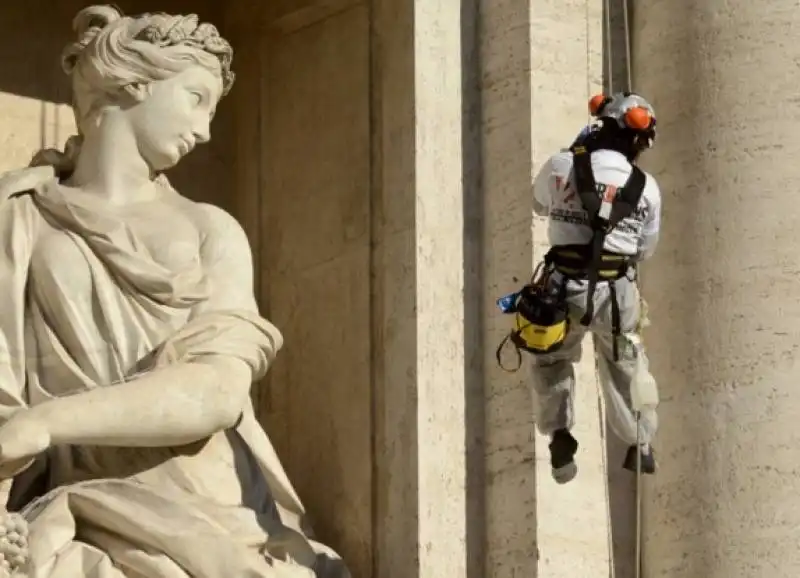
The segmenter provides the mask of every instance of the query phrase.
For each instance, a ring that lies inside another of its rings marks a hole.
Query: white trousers
[[[574,364],[580,360],[582,353],[582,342],[588,330],[593,334],[595,347],[600,364],[600,376],[610,429],[626,444],[633,445],[637,442],[636,421],[631,405],[631,386],[636,375],[649,375],[648,362],[644,348],[637,333],[641,312],[639,292],[636,283],[626,278],[614,281],[620,313],[621,334],[618,339],[618,361],[613,358],[612,312],[609,282],[598,283],[594,295],[594,317],[588,329],[579,322],[585,311],[587,288],[586,281],[568,281],[566,288],[571,323],[569,332],[562,347],[554,353],[533,356],[533,385],[535,418],[538,430],[548,436],[558,429],[571,429],[574,424],[574,393],[576,384]],[[642,411],[639,426],[639,443],[650,443],[657,431],[657,416],[654,408]],[[564,282],[560,273],[553,273],[549,282],[554,290]]]

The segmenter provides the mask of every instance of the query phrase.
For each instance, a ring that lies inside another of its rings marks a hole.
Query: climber
[[[551,247],[544,261],[543,284],[549,297],[564,304],[566,329],[559,345],[532,356],[536,421],[539,432],[552,438],[549,445],[553,478],[560,483],[568,483],[577,473],[575,458],[579,442],[572,436],[575,377],[573,365],[581,357],[581,344],[587,330],[593,334],[600,364],[604,395],[611,429],[629,446],[623,468],[649,474],[656,472],[655,458],[650,444],[657,427],[655,407],[645,408],[637,418],[631,404],[631,386],[635,377],[652,380],[639,334],[643,314],[636,279],[636,264],[652,256],[659,236],[661,197],[656,180],[635,166],[641,153],[653,145],[655,138],[655,111],[642,96],[626,92],[610,96],[598,95],[590,100],[590,111],[595,120],[580,133],[571,147],[550,157],[534,180],[534,213],[548,217],[548,234]]]

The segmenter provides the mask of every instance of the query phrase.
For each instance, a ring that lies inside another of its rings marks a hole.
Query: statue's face
[[[162,171],[174,166],[198,144],[208,142],[210,138],[210,124],[222,92],[222,80],[203,67],[193,66],[165,80],[152,83],[146,96],[139,102],[124,112],[134,133],[140,153],[153,170]]]

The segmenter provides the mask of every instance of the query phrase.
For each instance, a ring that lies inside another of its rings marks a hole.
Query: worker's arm
[[[552,159],[548,159],[540,169],[535,178],[533,184],[533,211],[537,216],[545,217],[549,215],[552,194],[551,183],[553,175]]]
[[[641,237],[636,258],[637,261],[643,261],[651,257],[655,251],[659,239],[661,218],[661,195],[658,185],[652,177],[648,176],[648,187],[646,200],[649,205],[647,215],[643,224]]]

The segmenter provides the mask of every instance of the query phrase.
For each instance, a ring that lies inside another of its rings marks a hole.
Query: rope
[[[604,12],[604,33],[606,48],[604,52],[607,77],[607,86],[609,95],[613,94],[613,86],[614,82],[613,71],[613,59],[611,56],[612,39],[610,0],[604,0],[603,12]]]
[[[625,63],[626,69],[626,91],[632,91],[632,74],[631,41],[631,37],[629,19],[629,4],[628,0],[622,0],[623,6],[623,19],[625,48],[625,55],[626,59]]]
[[[642,572],[642,500],[643,496],[641,462],[641,449],[636,454],[636,484],[635,497],[636,501],[635,508],[636,513],[635,528],[635,547],[634,558],[635,578],[641,578]],[[626,91],[632,91],[631,29],[630,25],[628,0],[622,0],[623,20],[623,31],[625,47]],[[640,432],[641,412],[636,410],[636,441],[637,449],[640,449]],[[644,314],[643,300],[640,292],[640,315]]]
[[[600,361],[596,344],[593,337],[594,368],[595,372],[595,381],[597,396],[598,419],[601,449],[601,466],[604,482],[606,515],[608,520],[607,547],[609,555],[609,578],[615,578],[615,572],[613,550],[613,538],[611,524],[612,517],[611,510],[611,498],[609,480],[609,472],[607,454],[607,437],[604,406],[605,406],[600,375]],[[591,0],[585,0],[585,20],[586,28],[585,32],[586,64],[586,100],[588,101],[593,95],[591,67]],[[588,114],[587,125],[593,121],[591,114]],[[608,14],[606,10],[606,20],[608,23]]]
[[[642,574],[642,482],[640,438],[641,413],[637,410],[635,414],[636,422],[636,475],[635,506],[636,510],[635,531],[635,547],[634,558],[635,578],[641,578]],[[608,94],[614,94],[613,39],[611,24],[611,0],[604,0],[605,52]],[[623,16],[623,31],[625,51],[625,63],[626,85],[624,90],[632,92],[632,70],[630,22],[628,0],[621,0]],[[602,387],[597,350],[595,347],[595,365],[597,378],[599,407],[601,415],[601,438],[604,445],[606,436],[604,414],[600,405],[602,396],[600,388]],[[603,470],[606,477],[606,498],[609,527],[611,526],[610,490],[608,482],[607,467],[607,458],[604,450],[603,455]],[[609,532],[610,542],[610,563],[609,574],[610,578],[614,578],[615,572],[613,554],[613,538]]]
[[[640,430],[641,420],[641,411],[635,411],[636,423],[636,470],[635,509],[636,516],[635,521],[635,537],[634,560],[635,578],[641,578],[642,572],[642,497],[641,444],[641,434]],[[628,0],[621,0],[623,16],[623,35],[625,50],[626,91],[632,91],[632,69],[631,46],[631,35]],[[608,55],[609,63],[612,59],[612,50],[611,33],[609,28],[608,37]],[[610,22],[609,0],[605,0],[606,4],[605,9],[607,17],[607,22]],[[640,314],[644,314],[643,301],[640,293]]]

